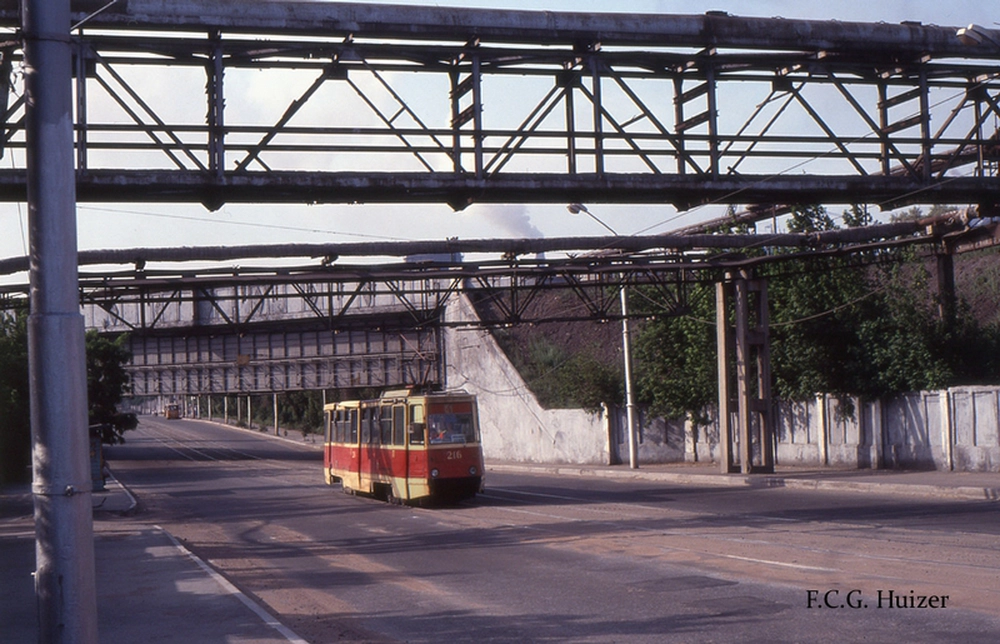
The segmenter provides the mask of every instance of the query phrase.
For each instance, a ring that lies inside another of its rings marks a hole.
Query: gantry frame
[[[471,203],[671,203],[682,209],[705,202],[784,204],[852,201],[890,207],[911,203],[998,203],[1000,192],[996,171],[1000,114],[1000,45],[964,45],[953,27],[745,18],[712,12],[703,16],[558,13],[308,2],[121,1],[98,13],[104,2],[78,2],[73,43],[75,52],[77,193],[80,201],[201,202],[213,210],[225,203],[444,202],[459,210]],[[22,94],[16,82],[6,103],[3,148],[16,162],[0,171],[0,200],[23,199],[25,174],[17,165],[24,142]],[[0,0],[0,23],[13,29],[2,49],[4,70],[16,72],[21,58],[16,1]]]

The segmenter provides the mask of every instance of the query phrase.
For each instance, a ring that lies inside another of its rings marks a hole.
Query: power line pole
[[[98,641],[87,403],[84,322],[78,303],[76,200],[73,143],[70,0],[22,0],[22,20],[27,101],[27,194],[30,234],[30,273],[29,362],[33,463],[33,491],[36,533],[36,587],[40,642],[94,644]]]

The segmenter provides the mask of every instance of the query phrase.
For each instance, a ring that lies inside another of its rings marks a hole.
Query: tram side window
[[[376,407],[369,410],[371,411],[369,419],[370,425],[371,442],[376,444],[381,443],[380,418],[380,409]]]
[[[325,413],[326,442],[331,442],[335,440],[333,433],[333,415],[330,411]]]
[[[389,407],[384,407],[379,409],[380,415],[381,441],[382,445],[388,445],[392,444],[393,436],[393,416]]]
[[[393,439],[392,441],[394,445],[401,446],[405,444],[405,436],[404,432],[405,422],[405,407],[400,405],[392,407],[392,415]]]
[[[366,444],[370,443],[372,439],[371,424],[372,412],[372,408],[364,408],[361,413],[361,443]]]
[[[337,409],[335,412],[335,422],[336,442],[343,443],[347,442],[347,438],[348,430],[346,420],[346,411],[342,409]]]
[[[424,408],[422,404],[410,405],[409,441],[411,445],[424,445],[424,435],[425,422],[424,417]]]
[[[349,442],[356,445],[358,442],[358,413],[357,409],[351,409],[348,413]]]

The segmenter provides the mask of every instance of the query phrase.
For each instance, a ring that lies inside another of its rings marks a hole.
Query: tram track
[[[195,461],[216,461],[235,460],[230,458],[224,458],[221,456],[214,456],[205,449],[201,449],[189,446],[179,439],[161,434],[156,436],[156,432],[150,432],[154,434],[153,438],[158,444],[188,460]]]
[[[954,560],[1000,549],[994,539],[977,539],[974,533],[948,533],[949,541],[973,538],[973,546],[953,542],[948,559],[859,552],[853,544],[859,539],[871,539],[877,532],[881,541],[889,540],[898,552],[900,545],[923,550],[928,542],[926,531],[852,521],[816,521],[811,518],[800,519],[764,513],[712,513],[639,503],[609,503],[587,495],[568,495],[489,486],[478,498],[489,503],[480,506],[505,517],[487,521],[497,527],[516,524],[559,537],[567,532],[567,526],[584,523],[591,527],[602,526],[610,533],[624,530],[624,536],[700,540],[699,547],[681,547],[676,542],[666,549],[785,567],[787,562],[764,558],[727,555],[723,550],[733,547],[768,549],[778,547],[800,555],[827,560],[861,560],[876,564],[927,566],[1000,572],[1000,565],[960,564]],[[230,461],[251,460],[270,469],[301,471],[300,466],[271,460],[219,441],[207,441],[197,431],[178,426],[167,430],[157,426],[151,433],[161,445],[190,460]],[[468,507],[477,507],[475,501],[458,511],[442,508],[427,510],[412,508],[414,512],[429,512],[439,517],[445,514],[458,521],[468,520]],[[817,547],[810,542],[821,540],[844,544],[839,547]],[[711,525],[723,526],[736,524],[741,527],[736,535]],[[476,512],[477,524],[485,519],[482,512]],[[802,565],[825,571],[829,567]],[[523,507],[505,506],[513,501]],[[193,448],[191,442],[205,443]]]
[[[167,425],[154,421],[144,423],[145,434],[149,434],[160,445],[189,460],[202,460],[222,462],[227,461],[253,460],[275,467],[287,469],[298,469],[297,467],[274,459],[266,455],[255,454],[249,451],[235,448],[230,445],[231,441],[207,439],[204,434],[188,427],[173,424]],[[240,430],[247,432],[247,436],[252,439],[265,440],[264,436],[256,436],[248,430]],[[308,449],[315,449],[311,446],[301,445],[288,440],[289,444]]]
[[[848,619],[804,611],[806,589],[861,589],[870,601],[879,588],[949,595],[955,607],[993,614],[1000,603],[1000,558],[988,509],[975,503],[949,505],[909,500],[880,501],[867,497],[784,489],[708,490],[644,482],[584,481],[575,478],[499,473],[488,475],[486,491],[471,502],[429,508],[391,505],[377,500],[345,495],[324,485],[318,447],[277,441],[274,436],[153,418],[128,444],[135,449],[121,465],[150,499],[149,514],[197,554],[311,641],[329,641],[329,628],[349,626],[402,637],[415,625],[448,620],[438,635],[453,642],[471,618],[510,636],[513,623],[522,642],[544,631],[552,637],[588,622],[608,605],[618,612],[598,620],[611,624],[600,641],[618,632],[618,615],[635,615],[627,624],[651,633],[691,619],[693,624],[716,624],[723,613],[765,624],[764,610],[826,623],[830,633],[846,627],[856,640],[881,614],[860,612]],[[749,606],[751,613],[727,613],[730,606]],[[979,511],[979,519],[961,514],[963,507]],[[925,633],[914,625],[906,633]]]
[[[496,526],[518,524],[553,535],[549,545],[588,551],[602,546],[616,552],[710,566],[722,575],[746,575],[798,585],[829,583],[829,578],[863,580],[876,578],[880,581],[920,587],[943,587],[979,609],[990,610],[1000,602],[1000,564],[996,563],[1000,545],[992,535],[975,532],[944,532],[924,527],[889,525],[891,517],[885,515],[875,522],[823,520],[810,516],[801,519],[769,513],[718,513],[642,504],[607,503],[588,493],[579,496],[490,487],[481,497],[490,504],[482,506],[498,516]],[[574,529],[574,524],[586,525],[586,533]],[[455,521],[469,515],[456,511]]]

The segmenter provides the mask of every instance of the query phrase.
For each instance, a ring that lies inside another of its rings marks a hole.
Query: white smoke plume
[[[526,207],[522,205],[490,205],[480,208],[480,214],[489,224],[500,229],[504,233],[512,237],[521,238],[538,238],[544,236],[542,232],[532,224]]]

